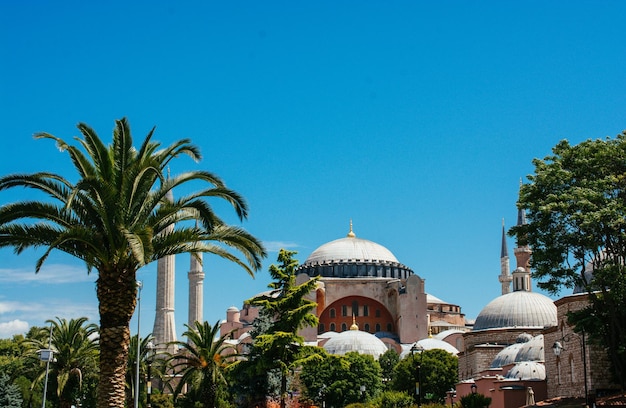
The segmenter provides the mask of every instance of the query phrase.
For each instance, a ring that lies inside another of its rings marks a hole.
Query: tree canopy
[[[219,176],[203,170],[190,171],[170,177],[168,169],[173,159],[186,155],[196,161],[201,160],[200,149],[185,138],[165,147],[152,140],[154,129],[150,131],[138,147],[134,147],[128,120],[116,120],[111,144],[107,146],[92,128],[82,122],[77,125],[81,135],[75,138],[77,146],[47,133],[36,134],[36,138],[53,140],[61,151],[67,153],[76,173],[70,179],[55,173],[14,174],[0,177],[0,191],[18,187],[41,193],[46,199],[34,200],[28,193],[25,200],[0,206],[0,247],[13,247],[18,255],[28,248],[43,248],[43,253],[35,263],[35,269],[38,273],[52,251],[61,251],[85,262],[88,271],[96,269],[98,273],[96,288],[99,310],[100,380],[98,384],[98,407],[124,407],[125,376],[130,338],[129,324],[137,302],[136,276],[138,269],[165,256],[186,253],[211,253],[235,263],[252,275],[260,268],[265,251],[261,242],[240,227],[228,225],[214,212],[208,200],[214,199],[223,200],[231,206],[240,220],[247,218],[248,207],[242,196],[227,187]],[[191,184],[199,190],[174,198],[174,189],[186,190]]]
[[[512,228],[511,234],[517,237],[519,244],[530,246],[533,252],[531,263],[539,287],[556,294],[563,288],[575,288],[579,291],[588,293],[590,302],[586,309],[570,314],[570,323],[576,323],[576,331],[584,331],[594,340],[604,345],[609,353],[617,380],[622,387],[626,386],[626,273],[624,261],[626,257],[626,132],[614,138],[587,140],[573,146],[565,139],[552,148],[552,154],[544,158],[534,160],[534,174],[528,176],[530,183],[521,186],[518,207],[526,211],[528,223]]]

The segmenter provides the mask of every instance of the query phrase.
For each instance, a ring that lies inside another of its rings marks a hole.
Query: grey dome
[[[330,354],[342,355],[353,351],[364,354],[372,355],[375,359],[377,359],[388,350],[385,343],[375,336],[366,332],[358,330],[348,330],[332,336],[330,338],[322,347]]]
[[[477,317],[473,327],[473,331],[483,330],[495,328],[540,328],[556,326],[557,322],[557,312],[556,307],[551,299],[544,295],[537,293],[525,291],[516,291],[498,297],[485,306]]]
[[[506,374],[505,378],[510,379],[517,379],[525,381],[534,380],[546,380],[546,373],[544,364],[536,362],[519,362]]]
[[[329,242],[317,248],[298,268],[298,273],[305,273],[312,277],[317,276],[336,278],[385,278],[406,279],[414,273],[410,268],[398,262],[395,256],[385,247],[369,240],[357,238],[351,229],[346,237]]]
[[[428,338],[417,341],[417,343],[423,350],[427,350],[440,349],[445,351],[455,356],[459,354],[459,350],[450,344],[445,341],[433,338]],[[403,350],[399,357],[402,359],[412,354],[410,348],[414,345],[403,345]]]
[[[362,239],[355,237],[349,236],[344,238],[338,239],[325,244],[316,249],[306,260],[305,264],[346,261],[384,261],[398,263],[397,259],[388,249],[383,246],[368,240]]]
[[[515,360],[516,362],[535,361],[545,361],[544,346],[544,335],[537,335],[527,342],[522,344],[522,346],[518,352]]]
[[[523,343],[515,343],[503,349],[498,353],[494,359],[491,364],[491,368],[500,368],[510,364],[514,363],[518,353],[520,349],[523,345]]]

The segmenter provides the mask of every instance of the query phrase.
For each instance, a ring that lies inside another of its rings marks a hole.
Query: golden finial
[[[356,322],[355,315],[353,315],[353,322],[351,326],[350,325],[350,330],[359,330],[359,327],[357,323]]]
[[[352,219],[350,219],[350,229],[348,235],[347,233],[347,237],[351,237],[352,238],[356,237],[355,233],[353,231]]]

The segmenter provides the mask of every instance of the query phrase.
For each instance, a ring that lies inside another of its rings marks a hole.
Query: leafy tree
[[[322,406],[323,402],[328,406],[344,406],[351,403],[362,402],[366,401],[377,395],[382,388],[380,364],[370,355],[362,355],[352,351],[343,356],[329,354],[321,348],[315,358],[310,358],[303,364],[299,379],[304,388],[304,396]]]
[[[153,129],[138,148],[134,147],[128,122],[125,118],[115,122],[112,144],[107,146],[90,127],[82,123],[77,126],[82,136],[76,138],[79,146],[70,145],[61,139],[46,133],[37,134],[36,138],[52,139],[62,151],[67,151],[77,173],[76,182],[49,172],[9,175],[0,178],[0,191],[16,187],[26,187],[45,194],[46,200],[29,200],[12,203],[0,207],[0,247],[13,247],[18,254],[31,247],[45,247],[44,253],[36,262],[35,272],[39,272],[43,264],[53,250],[62,251],[85,262],[88,272],[95,268],[98,272],[96,291],[99,303],[100,325],[100,378],[97,395],[99,407],[124,407],[125,378],[130,332],[129,324],[135,308],[137,291],[136,274],[139,268],[167,255],[204,252],[216,254],[241,266],[251,275],[260,268],[265,252],[261,243],[243,229],[225,224],[215,213],[208,202],[209,197],[223,199],[232,206],[240,219],[247,218],[247,205],[240,195],[226,187],[221,179],[207,171],[191,171],[171,178],[165,173],[173,159],[186,154],[196,161],[201,158],[199,150],[186,138],[164,148],[152,141]],[[172,200],[173,189],[180,187],[184,190],[189,184],[207,186],[203,190]],[[227,248],[235,248],[241,255],[231,252]]]
[[[421,394],[422,398],[434,402],[444,402],[447,391],[454,387],[458,378],[458,358],[443,350],[439,349],[423,350],[420,357],[416,355],[407,357],[402,360],[396,365],[392,379],[391,388],[395,390],[407,392],[411,395],[415,395],[415,385],[417,382],[417,369],[418,359],[421,358],[420,379]]]
[[[399,355],[394,349],[390,349],[380,356],[378,361],[381,367],[382,371],[383,378],[383,382],[388,383],[393,376],[393,370],[400,360]]]
[[[491,403],[492,399],[482,394],[476,393],[478,394],[469,394],[462,397],[461,396],[460,403],[461,408],[484,408],[488,407]]]
[[[280,377],[280,400],[281,408],[285,408],[288,379],[289,375],[303,362],[302,349],[305,340],[297,331],[308,326],[317,326],[318,318],[310,312],[317,306],[315,302],[305,297],[316,288],[318,277],[308,280],[300,285],[296,284],[296,269],[299,262],[292,257],[296,252],[280,249],[278,257],[279,265],[271,265],[269,269],[270,275],[274,281],[268,285],[272,290],[268,293],[252,299],[251,303],[260,307],[261,313],[269,318],[271,322],[267,331],[256,337],[253,347],[262,358],[257,360],[263,370],[276,370]]]
[[[204,323],[196,322],[193,329],[186,324],[187,331],[182,335],[188,337],[188,342],[174,342],[182,351],[171,357],[172,367],[176,375],[180,375],[180,379],[174,393],[175,398],[187,387],[187,398],[192,401],[200,401],[204,408],[215,408],[219,385],[226,383],[224,372],[229,363],[229,358],[235,356],[226,352],[230,347],[226,342],[230,334],[219,337],[219,321],[212,326],[206,320]]]
[[[50,362],[49,368],[48,389],[49,393],[47,397],[58,401],[60,408],[68,408],[74,403],[84,397],[82,386],[84,377],[97,371],[98,349],[97,337],[98,329],[96,325],[87,323],[87,317],[67,320],[57,316],[57,320],[47,320],[51,328],[39,328],[40,332],[32,339],[27,339],[23,342],[28,348],[26,354],[29,359],[39,361],[38,350],[51,348],[54,353],[54,360]],[[35,382],[41,382],[45,380],[46,365],[38,365],[39,370]],[[50,337],[42,341],[43,337]]]
[[[22,400],[21,394],[19,388],[15,385],[11,383],[9,376],[4,373],[0,373],[0,407],[7,408],[21,408]]]
[[[413,404],[413,397],[406,392],[396,391],[385,391],[375,398],[373,402],[375,406],[387,408],[410,408]]]
[[[626,268],[624,262],[626,258],[626,131],[615,138],[588,140],[573,146],[566,140],[559,142],[552,150],[552,155],[532,161],[535,167],[534,174],[529,176],[530,183],[521,186],[518,206],[526,211],[528,223],[512,228],[511,234],[516,236],[520,244],[531,246],[533,253],[530,265],[534,268],[533,276],[539,279],[538,286],[556,295],[562,287],[571,288],[576,287],[589,294],[589,307],[569,315],[570,321],[578,332],[583,331],[606,348],[617,380],[622,387],[626,387],[626,292]]]

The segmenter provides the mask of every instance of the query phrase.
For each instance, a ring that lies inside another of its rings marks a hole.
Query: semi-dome
[[[539,328],[556,326],[557,322],[557,314],[556,307],[551,299],[544,295],[537,293],[526,291],[516,291],[500,296],[493,300],[483,308],[476,319],[473,327],[473,331],[483,330],[497,328]]]
[[[515,366],[509,370],[509,371],[504,378],[511,379],[516,379],[524,381],[541,380],[546,380],[546,373],[544,364],[537,362],[526,361],[515,364]]]
[[[376,277],[405,279],[413,273],[411,269],[400,263],[390,250],[381,245],[369,240],[357,238],[350,226],[350,230],[346,237],[335,240],[322,245],[315,250],[311,254],[299,268],[299,273],[306,273],[310,276],[339,277],[343,278],[350,277]]]
[[[371,355],[376,359],[377,359],[388,350],[385,343],[375,336],[369,333],[356,329],[352,329],[337,334],[330,337],[328,341],[322,346],[329,354],[343,355],[349,352],[357,352],[361,354],[366,354]]]

